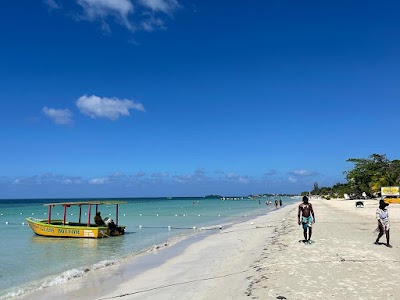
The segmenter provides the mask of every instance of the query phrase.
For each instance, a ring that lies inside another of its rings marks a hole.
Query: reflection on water
[[[56,257],[59,261],[61,253],[64,259],[82,260],[85,258],[96,256],[102,259],[110,259],[116,255],[121,256],[124,242],[124,236],[120,236],[116,237],[99,239],[79,238],[48,237],[47,237],[35,235],[31,237],[33,253],[44,252],[46,255],[46,259],[50,264],[49,258]]]

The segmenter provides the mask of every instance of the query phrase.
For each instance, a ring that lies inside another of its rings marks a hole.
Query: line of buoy
[[[184,217],[189,216],[186,214],[181,214],[183,215],[175,214],[173,215],[163,215],[166,217],[172,216],[179,217],[179,216]],[[151,217],[153,215],[143,215],[141,212],[139,215],[140,217],[145,216],[149,216]],[[57,212],[56,214],[57,216],[61,215],[61,213]],[[35,215],[37,213],[33,212],[32,211],[31,215]],[[71,217],[72,216],[76,215],[74,213],[70,213]],[[114,214],[109,213],[108,216],[112,216]],[[21,212],[18,214],[22,215],[25,213]],[[196,216],[200,217],[203,215],[199,214]],[[125,217],[128,215],[124,213],[123,216]],[[157,213],[156,215],[157,217],[161,215]],[[221,217],[221,214],[216,215],[219,217]],[[47,213],[45,212],[42,214],[47,215]],[[0,216],[2,216],[5,214],[1,213]],[[88,213],[83,214],[86,216],[87,214]],[[247,217],[247,215],[244,215],[244,217]],[[12,213],[11,215],[13,215]]]
[[[24,225],[22,226],[27,225],[25,222],[19,223],[13,223],[11,222],[7,221],[6,220],[5,225]]]
[[[174,229],[186,229],[184,230],[191,229],[197,229],[197,227],[196,226],[190,227],[175,227],[168,225],[170,226],[148,226],[138,225],[138,228],[143,229],[147,229],[145,228],[149,229],[160,228],[165,228],[169,230]],[[220,225],[220,229],[222,228]]]

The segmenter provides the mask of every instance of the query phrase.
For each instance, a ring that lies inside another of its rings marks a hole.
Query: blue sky
[[[299,1],[117,0],[57,0],[31,1],[3,1],[0,13],[0,100],[1,149],[0,168],[0,198],[35,198],[172,196],[241,195],[256,193],[297,193],[312,189],[314,181],[325,187],[344,181],[343,171],[350,169],[347,158],[365,158],[374,153],[386,154],[389,159],[398,159],[400,143],[397,137],[400,87],[400,3],[396,1]]]

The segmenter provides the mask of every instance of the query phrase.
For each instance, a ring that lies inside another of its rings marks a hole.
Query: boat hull
[[[27,222],[35,234],[42,236],[55,237],[87,238],[99,238],[110,237],[111,235],[109,228],[105,226],[99,226],[92,224],[88,227],[87,224],[79,223],[69,223],[69,222],[64,225],[61,220],[52,220],[49,225],[48,220],[37,220],[30,218],[26,218]],[[118,226],[123,229],[122,233],[115,231],[112,236],[124,235],[125,226]]]

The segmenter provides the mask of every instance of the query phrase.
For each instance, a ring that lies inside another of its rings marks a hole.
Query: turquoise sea
[[[0,231],[2,239],[2,252],[0,256],[0,299],[10,299],[33,290],[43,289],[85,276],[89,272],[115,264],[133,256],[145,253],[150,249],[162,244],[212,230],[219,230],[219,226],[228,226],[276,209],[274,205],[266,205],[267,200],[274,202],[273,198],[250,199],[226,200],[202,198],[150,198],[104,199],[100,200],[119,200],[127,202],[119,206],[119,224],[126,225],[126,232],[124,236],[100,239],[53,238],[36,236],[27,224],[25,218],[30,217],[47,219],[47,207],[42,204],[48,203],[74,201],[70,199],[22,199],[0,200]],[[115,218],[115,206],[99,206],[103,218],[108,217]],[[68,221],[77,221],[79,212],[77,207],[70,207],[67,216]],[[281,197],[284,205],[299,201],[298,198]],[[53,219],[58,213],[61,219],[63,212],[61,207],[54,207],[52,213]],[[89,201],[94,199],[77,199],[76,201]]]

